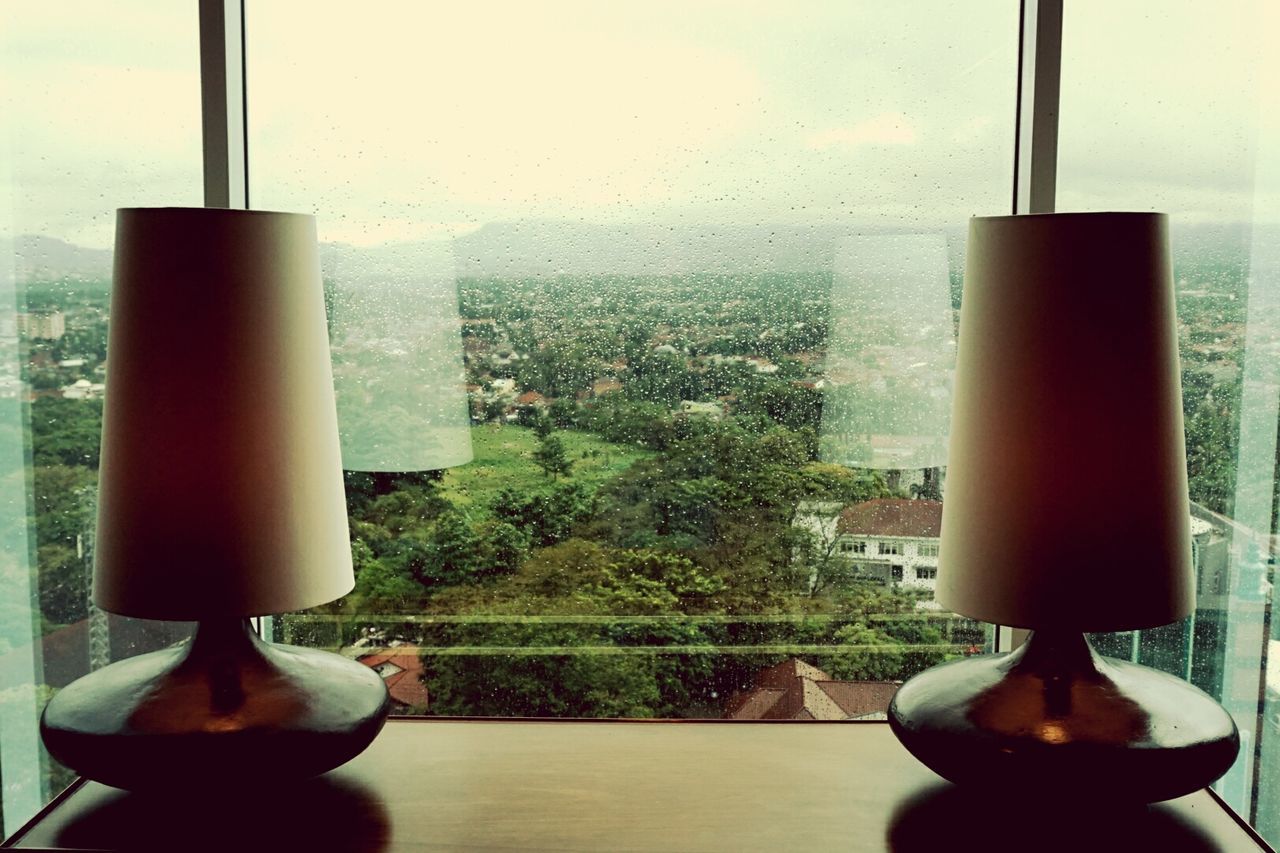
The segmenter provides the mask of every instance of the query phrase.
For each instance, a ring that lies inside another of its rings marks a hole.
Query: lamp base
[[[172,648],[131,658],[90,673],[59,691],[47,705],[41,719],[41,734],[52,757],[84,776],[112,786],[132,790],[162,790],[177,786],[218,787],[232,781],[239,788],[259,777],[273,781],[309,777],[337,767],[361,752],[380,731],[389,710],[390,700],[381,677],[363,665],[328,652],[263,642],[252,630],[247,619],[201,622],[193,639]]]
[[[891,728],[912,755],[943,777],[958,784],[1016,786],[1037,796],[1111,802],[1155,802],[1188,794],[1215,781],[1234,763],[1239,747],[1238,731],[1230,715],[1208,695],[1181,679],[1146,667],[1097,655],[1079,632],[1036,631],[1021,648],[1009,654],[979,656],[942,664],[913,677],[898,690],[888,711]]]

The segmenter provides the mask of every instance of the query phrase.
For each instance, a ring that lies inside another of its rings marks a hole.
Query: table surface
[[[7,844],[22,849],[245,849],[283,851],[562,850],[738,851],[883,850],[1080,850],[1230,851],[1267,849],[1223,806],[1205,790],[1168,803],[1117,811],[1052,803],[1014,808],[997,800],[1001,792],[967,792],[944,782],[905,752],[884,723],[579,722],[392,719],[367,752],[327,775],[304,782],[277,781],[271,768],[245,768],[257,791],[232,801],[184,795],[184,781],[175,778],[172,795],[163,798],[131,794],[90,782],[77,783]]]

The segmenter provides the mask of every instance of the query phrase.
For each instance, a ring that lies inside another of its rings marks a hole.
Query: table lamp
[[[1171,622],[1193,612],[1194,590],[1178,355],[1166,216],[1147,212],[1008,216],[971,219],[958,346],[947,490],[942,519],[937,599],[945,608],[979,620],[1032,629],[1029,641],[1010,654],[977,656],[941,664],[902,685],[891,703],[890,724],[902,743],[925,764],[954,783],[1011,785],[1038,797],[1145,803],[1176,797],[1210,784],[1230,767],[1239,749],[1235,722],[1215,700],[1183,680],[1136,664],[1098,656],[1083,633],[1143,629]]]
[[[138,618],[197,621],[194,637],[179,646],[114,663],[66,686],[47,704],[40,727],[51,756],[89,778],[129,790],[206,786],[315,775],[358,755],[380,730],[390,706],[386,688],[376,672],[332,653],[262,642],[247,617],[303,609],[335,599],[353,588],[353,576],[314,219],[305,215],[222,209],[123,209],[118,212],[100,476],[94,599],[104,610]]]

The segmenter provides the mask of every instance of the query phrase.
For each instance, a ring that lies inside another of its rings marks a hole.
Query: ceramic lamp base
[[[257,775],[274,780],[305,778],[333,769],[361,752],[380,731],[389,710],[388,690],[379,675],[361,664],[327,652],[264,642],[252,632],[247,620],[203,621],[192,639],[173,648],[124,660],[85,676],[59,691],[45,708],[40,731],[51,756],[77,772],[105,784],[131,790],[160,790],[178,787],[217,787],[231,781],[242,787]],[[264,774],[249,772],[254,766],[268,769]]]
[[[1080,799],[1102,802],[1155,802],[1188,794],[1215,781],[1234,763],[1239,747],[1238,731],[1230,715],[1208,695],[1183,680],[1146,667],[1097,655],[1080,633],[1038,631],[1018,650],[1009,654],[972,657],[934,667],[905,682],[892,701],[888,718],[895,734],[911,753],[941,776],[957,784],[1010,786],[1035,792],[1035,796]]]

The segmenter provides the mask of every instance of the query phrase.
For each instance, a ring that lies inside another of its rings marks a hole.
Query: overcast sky
[[[465,233],[489,222],[536,218],[610,223],[638,221],[681,228],[742,223],[956,226],[973,214],[1007,213],[1012,158],[1017,26],[1016,0],[796,3],[724,2],[394,3],[312,3],[248,0],[251,170],[254,206],[317,213],[323,239],[365,244]],[[1059,209],[1163,209],[1182,221],[1276,219],[1273,185],[1255,193],[1256,166],[1280,160],[1275,105],[1259,103],[1259,90],[1276,97],[1275,58],[1260,60],[1259,43],[1276,41],[1276,12],[1264,3],[1067,0]],[[82,245],[108,246],[115,206],[201,203],[196,2],[3,2],[3,178],[0,231],[50,234]]]

